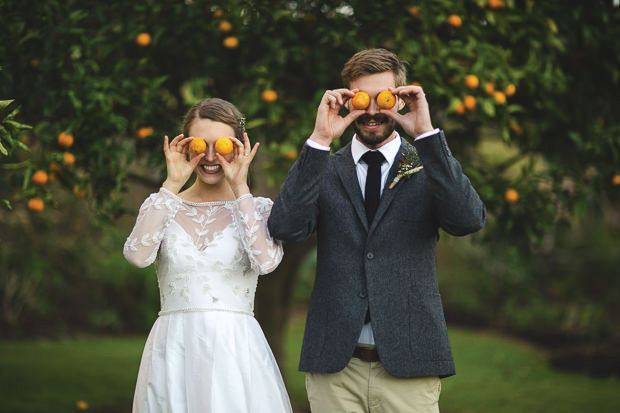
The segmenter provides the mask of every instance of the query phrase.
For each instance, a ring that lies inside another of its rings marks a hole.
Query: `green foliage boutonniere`
[[[403,159],[400,160],[399,163],[396,176],[392,182],[387,189],[393,189],[402,178],[405,177],[410,178],[414,174],[418,172],[423,169],[423,165],[422,165],[418,154],[414,151],[403,155]]]

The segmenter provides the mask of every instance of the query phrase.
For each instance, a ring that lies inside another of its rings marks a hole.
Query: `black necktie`
[[[381,167],[382,163],[385,159],[381,152],[377,151],[368,151],[360,158],[368,165],[368,169],[365,186],[365,205],[368,224],[370,226],[377,210],[380,198],[381,182]],[[365,323],[370,322],[370,314],[368,308],[365,319]]]
[[[381,165],[385,158],[379,151],[368,151],[361,157],[368,166],[368,171],[365,186],[365,204],[367,219],[369,226],[372,222],[378,207],[380,198],[381,180]]]

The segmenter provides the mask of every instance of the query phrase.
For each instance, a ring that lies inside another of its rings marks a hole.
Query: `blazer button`
[[[359,297],[362,298],[366,298],[367,296],[367,292],[365,291],[363,291],[359,293]]]
[[[371,260],[374,258],[374,254],[372,252],[368,252],[370,253],[367,253],[367,257],[370,261]]]

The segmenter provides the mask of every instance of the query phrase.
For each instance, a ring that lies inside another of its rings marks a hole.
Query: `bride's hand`
[[[247,133],[244,132],[244,143],[235,138],[231,138],[234,145],[234,155],[231,162],[227,162],[223,156],[217,153],[216,156],[222,167],[227,181],[231,187],[237,198],[245,194],[250,193],[249,187],[247,183],[247,178],[249,167],[257,151],[260,144],[258,142],[251,146]]]
[[[202,153],[189,160],[187,158],[189,143],[196,138],[190,137],[185,138],[182,134],[177,136],[169,143],[169,138],[165,135],[164,142],[164,152],[166,160],[167,177],[162,186],[167,189],[176,194],[180,191],[192,174],[197,165],[206,153]]]

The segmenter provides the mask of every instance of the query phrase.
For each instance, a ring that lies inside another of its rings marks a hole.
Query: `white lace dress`
[[[161,310],[146,342],[139,370],[133,404],[133,412],[212,412],[216,413],[249,412],[275,413],[292,411],[288,395],[275,359],[260,327],[253,315],[253,305],[258,276],[273,271],[282,259],[282,246],[269,236],[266,223],[272,204],[272,200],[245,195],[235,201],[194,203],[184,200],[164,188],[149,196],[141,206],[135,227],[124,245],[124,255],[131,264],[144,268],[155,261],[160,292]]]

